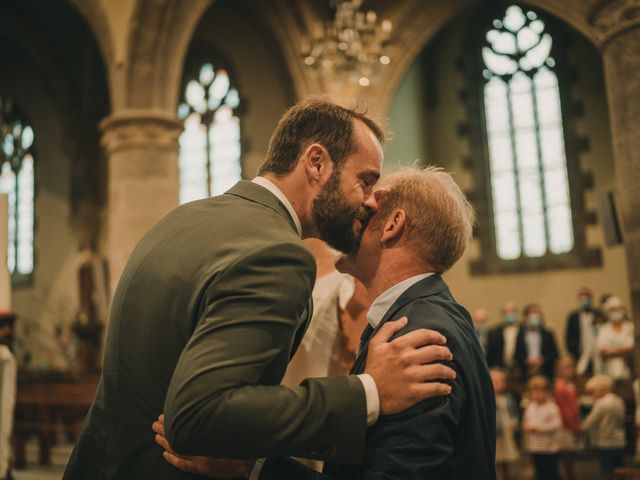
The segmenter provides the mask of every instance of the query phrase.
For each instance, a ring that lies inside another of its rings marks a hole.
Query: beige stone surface
[[[640,0],[617,2],[619,9],[606,11],[609,21],[603,23],[607,28],[608,36],[603,37],[603,53],[615,163],[617,172],[616,191],[624,238],[632,303],[630,314],[636,324],[636,339],[640,337],[640,198],[638,187],[640,183],[640,88]],[[640,371],[640,351],[636,350],[635,362],[636,371]]]
[[[132,249],[146,231],[164,215],[178,205],[178,138],[183,126],[167,112],[148,110],[133,110],[116,113],[101,123],[103,133],[102,142],[108,156],[109,172],[108,230],[109,234],[108,247],[111,276],[111,291],[113,292],[120,274]]]

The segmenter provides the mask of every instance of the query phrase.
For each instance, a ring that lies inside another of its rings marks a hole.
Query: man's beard
[[[332,175],[323,189],[313,203],[312,208],[312,217],[322,239],[332,247],[344,253],[350,253],[355,251],[359,248],[363,232],[375,212],[370,207],[355,207],[350,205],[340,187],[340,175],[337,170]],[[358,219],[360,223],[356,223]]]

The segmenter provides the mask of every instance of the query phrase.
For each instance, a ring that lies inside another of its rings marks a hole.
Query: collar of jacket
[[[368,344],[371,339],[380,328],[400,310],[409,303],[419,298],[427,297],[441,293],[449,289],[439,273],[438,272],[416,283],[409,288],[403,293],[398,298],[385,314],[380,322],[364,344],[360,352],[358,352],[358,356],[351,371],[353,373],[364,367],[364,363],[368,348]]]
[[[253,182],[245,180],[241,180],[224,194],[231,195],[243,198],[250,201],[266,206],[285,218],[297,236],[298,232],[294,221],[285,206],[269,190]]]

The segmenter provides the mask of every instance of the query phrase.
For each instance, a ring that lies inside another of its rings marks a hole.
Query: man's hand
[[[180,470],[211,478],[222,479],[236,479],[241,478],[246,479],[250,476],[255,460],[244,460],[222,459],[203,456],[186,456],[175,453],[171,448],[165,436],[164,429],[164,414],[161,414],[156,422],[153,423],[152,428],[156,434],[155,439],[156,443],[164,449],[163,456],[169,463]]]
[[[384,415],[399,413],[428,398],[447,395],[451,392],[451,387],[445,383],[433,382],[433,380],[450,380],[456,377],[455,371],[447,366],[433,362],[453,360],[449,349],[443,345],[447,342],[444,336],[433,330],[421,329],[412,331],[391,341],[391,337],[407,325],[406,316],[398,320],[385,323],[371,340],[368,347],[368,354],[365,372],[371,375],[375,380],[380,399],[380,412]]]

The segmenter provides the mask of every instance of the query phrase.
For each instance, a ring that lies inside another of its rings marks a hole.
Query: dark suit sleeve
[[[487,352],[486,357],[489,368],[498,367],[502,366],[502,360],[503,354],[500,348],[500,342],[502,334],[502,330],[499,326],[490,330],[488,337]]]
[[[259,480],[333,480],[332,477],[322,474],[293,459],[289,458],[277,457],[279,458],[271,458],[266,460],[259,476]]]
[[[567,349],[574,358],[576,360],[578,360],[580,356],[580,323],[579,314],[573,313],[568,316],[567,322],[567,326],[566,330],[565,339]]]
[[[447,397],[429,399],[401,414],[381,417],[377,424],[370,430],[364,462],[365,466],[357,475],[349,478],[361,480],[387,480],[391,479],[414,480],[444,480],[450,478],[452,457],[462,415],[461,409],[465,402],[466,393],[461,379],[462,375],[454,360],[452,367],[458,372],[458,378],[452,383],[453,393]]]
[[[543,350],[544,364],[543,373],[550,378],[554,378],[555,369],[555,365],[557,361],[558,357],[558,351],[555,336],[552,331],[544,331],[544,337],[545,345]]]
[[[165,405],[167,437],[174,450],[182,454],[240,458],[268,457],[313,452],[319,457],[357,463],[361,457],[366,427],[366,399],[361,382],[354,376],[307,380],[295,389],[279,385],[287,364],[299,318],[308,304],[315,274],[315,264],[310,253],[299,244],[289,243],[262,248],[247,255],[212,281],[205,293],[201,318],[178,363],[170,384]]]

